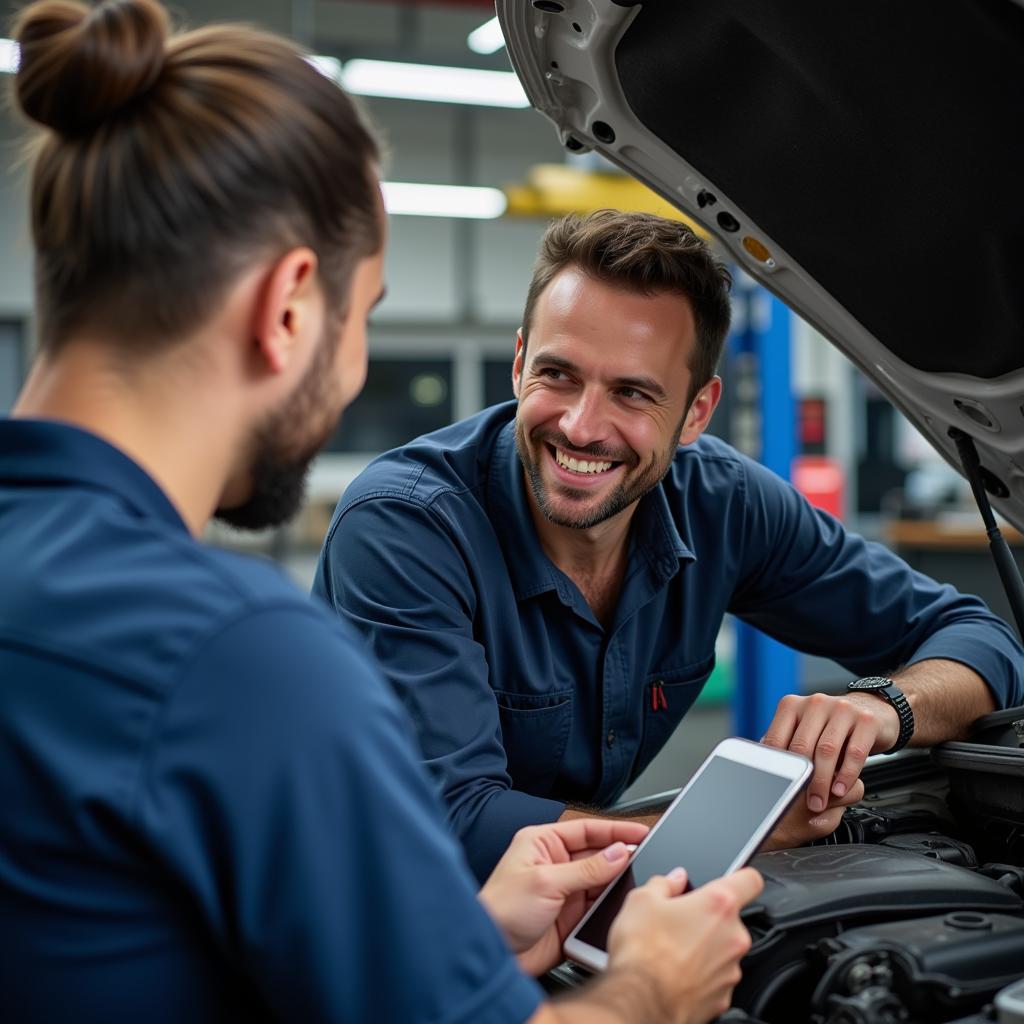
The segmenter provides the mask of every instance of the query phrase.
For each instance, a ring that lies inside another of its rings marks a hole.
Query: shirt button
[[[615,743],[615,732],[612,728],[607,734],[606,739],[606,744],[608,748],[612,748]]]

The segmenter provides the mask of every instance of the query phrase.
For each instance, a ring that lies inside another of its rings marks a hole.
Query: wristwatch
[[[894,745],[883,753],[892,754],[904,748],[913,735],[915,726],[913,712],[906,697],[890,678],[870,676],[849,682],[846,689],[851,692],[873,692],[892,706],[897,713],[900,725],[898,737]]]

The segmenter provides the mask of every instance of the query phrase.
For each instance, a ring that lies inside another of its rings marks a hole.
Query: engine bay
[[[765,891],[743,916],[754,943],[743,963],[743,979],[721,1024],[971,1024],[1024,1022],[1024,746],[1024,707],[992,714],[978,723],[970,742],[947,743],[930,751],[910,751],[892,758],[874,758],[864,770],[865,798],[847,810],[836,833],[809,846],[757,855],[753,863],[765,877]],[[581,968],[565,963],[548,977],[552,988],[574,987],[588,976]]]

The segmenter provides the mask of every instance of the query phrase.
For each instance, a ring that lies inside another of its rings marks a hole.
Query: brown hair
[[[247,26],[223,24],[173,36],[164,8],[155,0],[108,0],[91,8],[74,0],[41,0],[24,9],[13,26],[21,57],[14,90],[23,113],[48,128],[36,142],[31,183],[31,224],[36,253],[36,301],[41,345],[52,352],[74,331],[86,327],[142,349],[173,339],[205,322],[238,274],[251,262],[306,244],[318,254],[320,282],[331,311],[341,315],[356,263],[382,245],[374,167],[378,146],[349,97],[308,63],[294,43]]]
[[[535,307],[542,292],[560,271],[571,265],[602,281],[643,293],[670,291],[685,295],[692,305],[696,327],[697,346],[690,368],[693,376],[688,403],[714,375],[729,328],[731,313],[728,293],[732,280],[728,270],[714,257],[708,245],[683,223],[649,214],[601,210],[586,216],[570,215],[551,223],[543,236],[526,299],[523,321],[524,346],[528,341]]]

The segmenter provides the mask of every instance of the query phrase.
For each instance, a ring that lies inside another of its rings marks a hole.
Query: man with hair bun
[[[365,380],[367,315],[381,294],[385,223],[376,171],[377,146],[348,97],[282,38],[237,25],[173,34],[156,0],[114,0],[91,7],[65,0],[43,0],[23,10],[13,29],[22,55],[14,86],[20,110],[43,127],[33,144],[31,206],[39,353],[12,418],[0,423],[0,982],[4,1019],[161,1022],[283,1019],[365,1022],[704,1023],[727,1007],[749,939],[738,913],[762,885],[749,869],[685,895],[685,871],[674,872],[634,891],[610,935],[610,970],[595,986],[550,1005],[530,976],[553,965],[589,894],[616,876],[642,824],[578,821],[521,831],[479,895],[414,751],[416,737],[359,637],[294,589],[272,565],[204,547],[197,540],[212,515],[250,529],[281,523],[297,508],[307,465]]]

